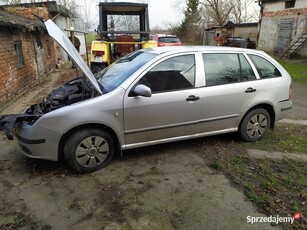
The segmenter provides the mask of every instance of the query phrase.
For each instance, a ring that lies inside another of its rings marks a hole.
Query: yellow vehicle
[[[135,50],[145,48],[157,47],[156,41],[149,40],[149,27],[148,4],[139,3],[117,2],[99,2],[99,10],[100,20],[96,40],[92,42],[90,59],[91,65],[91,69],[93,73],[98,72],[120,57]]]

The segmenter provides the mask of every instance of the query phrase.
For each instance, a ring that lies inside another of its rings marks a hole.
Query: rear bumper
[[[291,100],[286,100],[278,102],[275,110],[276,116],[275,121],[281,120],[281,119],[285,118],[286,115],[288,110],[292,109],[293,105],[293,104]]]

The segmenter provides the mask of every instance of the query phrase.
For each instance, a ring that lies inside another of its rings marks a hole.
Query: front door
[[[166,142],[170,140],[178,139],[198,133],[197,119],[199,111],[199,98],[197,95],[198,89],[195,89],[195,58],[193,54],[171,57],[162,61],[149,70],[140,80],[137,84],[143,84],[148,86],[152,91],[152,97],[133,96],[129,96],[131,92],[127,91],[124,100],[124,124],[126,148],[140,146],[157,143]]]

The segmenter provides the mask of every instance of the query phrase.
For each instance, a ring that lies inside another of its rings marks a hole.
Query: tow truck
[[[100,71],[109,65],[118,58],[138,49],[157,47],[157,42],[149,39],[149,23],[148,4],[141,3],[119,2],[99,2],[99,17],[100,19],[96,39],[92,42],[90,55],[91,69],[93,73]],[[131,25],[124,25],[128,22]]]

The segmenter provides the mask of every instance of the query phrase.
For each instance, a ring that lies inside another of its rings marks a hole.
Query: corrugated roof
[[[25,30],[30,32],[34,31],[38,28],[39,29],[45,28],[44,24],[40,21],[38,20],[34,20],[24,17],[10,13],[0,8],[0,27],[3,27],[12,28]]]

